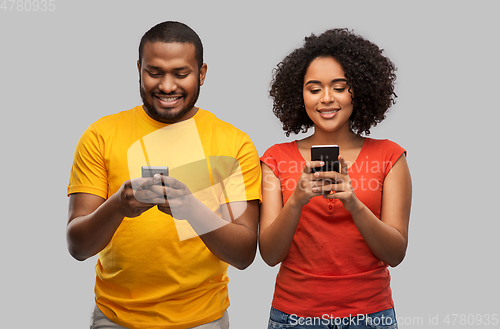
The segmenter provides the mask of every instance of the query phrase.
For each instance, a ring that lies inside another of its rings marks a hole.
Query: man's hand
[[[156,204],[159,210],[176,218],[177,219],[188,219],[194,206],[200,206],[200,202],[192,194],[188,187],[183,183],[172,177],[156,174],[152,179],[152,184],[146,183],[142,190],[136,191],[136,198],[140,198],[144,202],[148,202]]]
[[[119,190],[111,198],[115,198],[118,204],[119,210],[123,216],[133,218],[139,216],[144,212],[155,206],[155,202],[159,197],[159,195],[151,190],[151,188],[155,183],[153,178],[136,178],[138,179],[129,180],[123,183]]]
[[[152,178],[139,178],[124,182],[118,191],[107,199],[92,194],[84,193],[79,193],[71,194],[69,201],[67,232],[67,241],[70,254],[75,258],[79,260],[83,260],[93,256],[103,249],[109,242],[122,221],[124,217],[136,217],[156,205],[150,202],[159,196],[148,188],[155,183]]]
[[[155,203],[161,211],[171,215],[177,219],[187,220],[209,249],[220,259],[240,269],[245,268],[252,263],[255,255],[257,242],[257,230],[259,211],[259,204],[258,200],[235,202],[221,205],[221,218],[193,195],[186,185],[173,177],[158,175],[154,175],[153,184],[143,187],[150,192],[143,192],[144,201]]]

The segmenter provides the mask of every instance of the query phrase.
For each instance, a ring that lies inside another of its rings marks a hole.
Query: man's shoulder
[[[99,128],[104,128],[104,129],[129,121],[134,120],[134,117],[135,111],[137,107],[134,107],[134,108],[103,116],[92,124],[94,127]]]
[[[199,111],[200,116],[198,122],[203,125],[210,125],[214,132],[225,136],[229,135],[240,136],[247,136],[247,134],[232,124],[221,119],[211,112],[200,108]]]

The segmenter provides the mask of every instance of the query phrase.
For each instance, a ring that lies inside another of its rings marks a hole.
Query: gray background
[[[397,94],[399,98],[386,120],[371,131],[373,138],[390,138],[406,148],[414,185],[409,247],[405,261],[391,272],[393,293],[401,328],[426,327],[463,327],[464,320],[476,327],[489,316],[500,313],[498,274],[498,205],[497,132],[499,83],[497,6],[494,1],[299,1],[248,1],[244,3],[224,1],[54,1],[55,11],[46,12],[11,9],[8,0],[6,10],[0,8],[0,78],[2,182],[0,246],[1,258],[1,326],[7,328],[87,328],[92,307],[95,257],[84,262],[76,262],[67,252],[65,238],[67,207],[66,189],[75,145],[87,126],[102,116],[131,108],[140,104],[136,64],[138,43],[144,32],[156,23],[166,20],[177,20],[187,23],[202,37],[209,70],[197,105],[250,134],[260,154],[273,144],[305,136],[285,137],[277,120],[272,113],[268,92],[272,69],[288,52],[301,45],[304,36],[335,27],[347,27],[377,43],[398,66]],[[230,270],[231,328],[266,328],[277,268],[270,268],[258,257],[246,271]]]

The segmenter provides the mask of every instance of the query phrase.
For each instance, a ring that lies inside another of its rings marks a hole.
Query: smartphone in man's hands
[[[165,166],[142,166],[141,168],[142,176],[143,178],[148,177],[154,177],[154,175],[159,174],[163,175],[164,176],[168,176],[169,174],[169,168]]]

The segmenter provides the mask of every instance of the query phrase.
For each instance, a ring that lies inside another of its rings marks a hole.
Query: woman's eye
[[[335,88],[333,89],[337,92],[341,92],[345,91],[345,88]]]
[[[309,91],[313,94],[316,94],[320,92],[322,90],[318,89],[314,89],[312,90]]]

